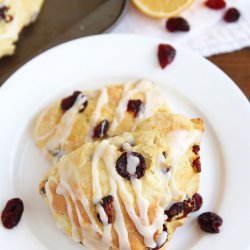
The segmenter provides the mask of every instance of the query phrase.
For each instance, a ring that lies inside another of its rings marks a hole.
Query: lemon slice
[[[137,7],[140,10],[145,14],[153,17],[160,18],[164,18],[169,17],[176,16],[191,5],[192,4],[194,0],[133,0],[133,2]]]

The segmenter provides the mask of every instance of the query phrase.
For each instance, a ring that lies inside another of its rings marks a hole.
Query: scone
[[[0,0],[0,58],[6,55],[10,55],[14,53],[15,49],[15,43],[18,39],[19,35],[23,28],[35,20],[38,15],[43,4],[44,0]]]
[[[54,162],[64,155],[69,153],[83,145],[84,143],[102,139],[121,134],[123,132],[134,130],[139,123],[144,119],[153,115],[156,111],[163,110],[168,110],[167,104],[163,95],[152,82],[144,80],[136,82],[132,82],[125,84],[109,86],[99,90],[87,92],[76,91],[71,95],[57,102],[43,111],[36,120],[35,126],[34,139],[39,147],[50,161]]]
[[[40,193],[51,209],[57,225],[62,230],[75,241],[94,249],[164,249],[172,237],[177,227],[182,225],[188,213],[199,209],[199,196],[196,192],[199,184],[200,161],[198,151],[204,128],[202,119],[194,119],[190,120],[183,116],[172,114],[166,111],[160,111],[140,123],[134,132],[127,132],[115,137],[87,143],[68,155],[62,157],[40,183]]]

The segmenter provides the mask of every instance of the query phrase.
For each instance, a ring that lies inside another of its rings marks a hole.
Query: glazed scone
[[[131,82],[126,84],[112,85],[96,91],[85,92],[75,91],[72,95],[57,102],[43,111],[36,120],[35,125],[34,139],[39,148],[43,151],[44,155],[50,160],[54,162],[63,155],[69,153],[83,145],[85,143],[121,134],[123,132],[134,130],[139,123],[144,119],[152,115],[158,110],[168,110],[167,104],[163,95],[152,82],[144,80],[136,82]]]
[[[36,19],[41,9],[44,0],[0,0],[0,58],[6,55],[10,55],[14,53],[15,49],[15,43],[17,42],[19,35],[23,28],[32,22]]]
[[[52,212],[57,225],[61,229],[76,242],[80,242],[92,249],[164,249],[172,237],[177,227],[182,225],[188,213],[197,210],[196,192],[199,185],[199,172],[194,162],[199,161],[198,149],[204,129],[202,119],[196,119],[190,120],[183,116],[172,114],[166,111],[160,111],[140,123],[134,132],[127,132],[122,135],[100,141],[90,142],[85,144],[73,152],[61,158],[43,179],[39,185],[40,193]]]

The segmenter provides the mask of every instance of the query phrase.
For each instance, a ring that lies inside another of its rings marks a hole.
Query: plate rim
[[[153,39],[147,37],[134,35],[123,35],[118,34],[112,35],[114,34],[111,35],[98,35],[85,38],[81,38],[70,41],[52,48],[38,56],[34,58],[19,69],[9,78],[7,80],[0,89],[0,104],[1,102],[1,95],[4,95],[4,93],[13,87],[14,87],[12,82],[11,84],[11,82],[14,77],[15,80],[15,76],[26,67],[26,68],[36,60],[37,60],[42,57],[46,57],[46,54],[53,52],[56,48],[61,47],[66,45],[68,46],[73,43],[71,42],[76,42],[76,44],[79,40],[96,39],[100,39],[95,37],[110,37],[107,39],[111,39],[115,37],[121,37],[118,39],[122,39],[125,36],[130,38],[133,37],[141,39],[145,39],[155,41],[162,42],[162,39],[153,38]],[[185,53],[192,55],[192,57],[199,57],[199,61],[201,59],[217,71],[222,76],[223,76],[228,83],[231,82],[231,87],[233,87],[236,95],[237,92],[237,98],[241,98],[241,102],[239,102],[240,105],[244,105],[244,113],[247,107],[249,110],[250,104],[247,99],[236,84],[223,72],[215,66],[210,62],[205,59],[186,51]],[[180,46],[174,46],[179,50],[180,50],[184,51],[178,47]],[[246,112],[248,112],[248,116],[250,114],[250,110]],[[0,106],[0,114],[2,108]],[[1,226],[0,228],[0,234],[1,232]]]

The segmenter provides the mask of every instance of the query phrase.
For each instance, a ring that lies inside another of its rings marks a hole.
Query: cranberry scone
[[[80,147],[85,143],[121,134],[123,132],[134,130],[139,123],[144,119],[152,115],[159,110],[168,110],[167,104],[163,95],[153,82],[144,80],[117,85],[112,85],[99,90],[86,92],[76,91],[71,95],[57,102],[43,111],[37,118],[35,124],[34,140],[46,157],[48,159],[53,162],[57,160],[63,155],[67,154]]]
[[[10,55],[14,53],[15,49],[15,43],[17,42],[20,33],[24,27],[35,21],[41,9],[44,0],[0,0],[0,58],[6,55]]]
[[[69,154],[62,157],[42,180],[39,187],[41,195],[50,208],[57,225],[61,229],[74,240],[92,249],[164,249],[173,236],[175,229],[183,224],[188,213],[198,210],[201,204],[201,197],[196,193],[199,185],[200,164],[198,170],[197,166],[199,159],[199,146],[204,129],[202,119],[189,119],[180,115],[176,115],[166,111],[159,111],[152,116],[142,121],[133,132],[126,132],[118,136],[97,141],[89,142]]]

